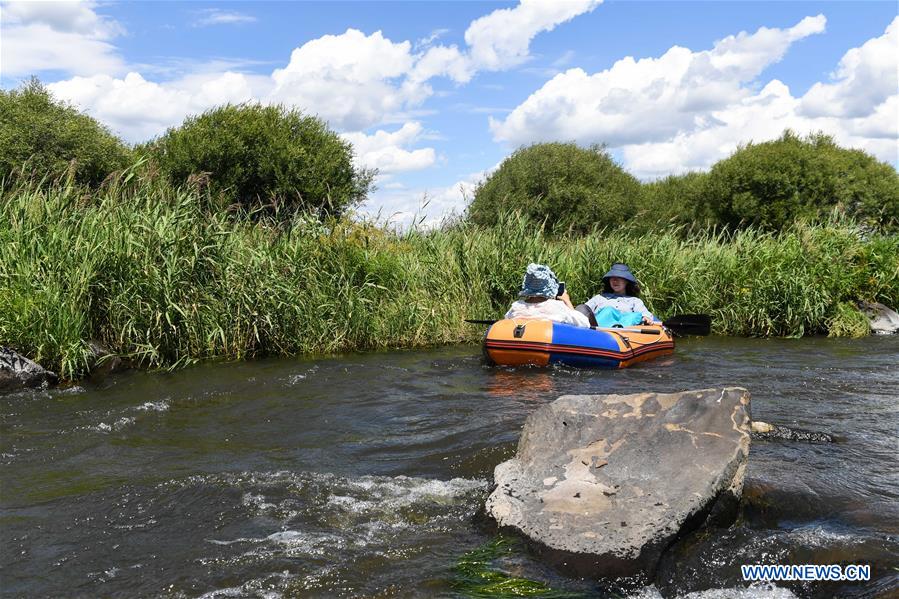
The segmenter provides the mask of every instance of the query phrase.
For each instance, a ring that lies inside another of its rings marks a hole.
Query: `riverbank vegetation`
[[[398,232],[344,218],[318,219],[297,212],[288,223],[249,215],[209,212],[204,194],[191,187],[177,188],[137,170],[127,170],[94,191],[68,180],[53,183],[25,181],[3,187],[0,198],[0,339],[70,378],[84,373],[91,357],[87,342],[94,339],[146,366],[172,366],[206,358],[296,354],[476,341],[483,332],[463,319],[499,317],[515,296],[528,261],[549,263],[567,283],[575,301],[583,301],[599,287],[602,275],[612,261],[628,261],[644,282],[643,296],[652,311],[663,316],[692,312],[711,313],[716,334],[782,336],[854,331],[850,301],[861,298],[899,304],[899,237],[869,233],[851,224],[796,225],[774,234],[751,229],[732,233],[630,232],[622,228],[583,235],[550,236],[521,214],[504,214],[492,228],[462,222],[439,230]]]
[[[631,230],[649,231],[673,224],[691,231],[719,228],[779,231],[798,222],[825,222],[834,216],[847,217],[861,225],[884,232],[899,232],[899,175],[894,168],[861,151],[839,147],[830,136],[815,133],[803,138],[788,130],[777,140],[743,146],[706,172],[677,175],[642,184],[619,166],[602,146],[580,147],[573,143],[542,143],[518,149],[477,187],[467,215],[476,225],[493,226],[502,212],[519,211],[535,223],[543,224],[547,231],[585,233],[604,228],[626,226]]]
[[[714,318],[714,333],[752,336],[863,335],[869,327],[853,304],[858,299],[899,305],[899,174],[862,152],[842,149],[823,136],[801,139],[788,132],[778,141],[743,148],[706,172],[641,183],[616,164],[602,147],[580,148],[571,143],[541,144],[517,151],[480,185],[468,214],[435,230],[396,230],[354,216],[352,209],[370,190],[374,173],[352,166],[352,148],[318,120],[281,107],[224,106],[187,121],[155,141],[131,149],[87,116],[58,103],[34,80],[18,91],[0,93],[0,341],[72,379],[86,373],[93,359],[91,340],[146,367],[170,367],[205,359],[405,347],[478,340],[483,332],[463,319],[500,317],[516,295],[527,263],[546,262],[565,280],[576,303],[598,291],[602,275],[613,261],[627,261],[643,281],[643,298],[655,314],[708,313]]]

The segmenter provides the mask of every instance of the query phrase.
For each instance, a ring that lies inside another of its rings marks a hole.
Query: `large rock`
[[[650,578],[662,553],[676,538],[712,518],[726,524],[740,497],[750,442],[750,395],[745,389],[732,387],[667,394],[564,396],[534,412],[526,422],[516,457],[495,467],[496,488],[487,500],[487,511],[502,526],[511,527],[528,536],[550,561],[581,576]]]
[[[127,369],[127,365],[119,356],[115,354],[106,346],[98,341],[92,340],[87,343],[87,363],[89,375],[91,380],[96,382],[105,378],[109,375]]]
[[[857,303],[861,310],[869,319],[872,333],[877,334],[893,334],[899,332],[899,313],[880,303],[861,301]]]
[[[29,387],[45,387],[58,381],[56,374],[43,368],[38,364],[20,355],[8,347],[0,347],[0,393],[5,393]]]

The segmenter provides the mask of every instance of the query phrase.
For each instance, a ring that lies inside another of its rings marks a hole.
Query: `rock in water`
[[[56,374],[43,368],[38,364],[20,355],[16,352],[6,347],[0,347],[0,393],[5,393],[28,387],[43,387],[57,382],[58,378]]]
[[[525,424],[516,457],[495,467],[496,488],[487,500],[486,510],[501,526],[512,527],[530,538],[551,562],[581,576],[614,578],[652,575],[663,551],[679,536],[698,526],[711,516],[721,518],[723,505],[734,507],[741,493],[750,440],[750,395],[746,389],[731,387],[669,394],[597,395],[563,396],[533,413]]]
[[[869,319],[872,333],[877,334],[894,334],[899,332],[899,313],[880,303],[876,302],[859,301],[858,306]]]

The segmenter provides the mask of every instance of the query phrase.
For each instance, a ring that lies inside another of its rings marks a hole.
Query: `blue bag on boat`
[[[623,312],[611,307],[605,307],[595,312],[595,316],[598,326],[602,328],[623,327],[631,327],[642,323],[643,317],[642,313],[632,312]]]

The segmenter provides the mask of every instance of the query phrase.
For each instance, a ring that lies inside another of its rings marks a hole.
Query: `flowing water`
[[[634,591],[644,598],[694,593],[697,597],[897,596],[899,580],[899,338],[759,340],[710,338],[680,341],[675,356],[622,371],[512,369],[485,367],[478,346],[457,346],[424,351],[380,352],[311,360],[275,360],[205,365],[173,373],[126,372],[97,383],[0,397],[0,588],[6,596],[341,597],[463,596],[497,591],[473,585],[459,561],[497,540],[496,532],[481,512],[496,464],[512,455],[526,415],[562,394],[679,390],[737,384],[751,389],[754,419],[833,434],[837,442],[824,444],[778,441],[753,441],[740,519],[731,527],[693,535],[670,550],[655,585]],[[868,583],[749,586],[740,576],[741,563],[871,564],[874,579]],[[486,578],[507,574],[544,583],[556,591],[609,597],[595,582],[571,579],[545,566],[514,538],[504,553],[487,563]]]

